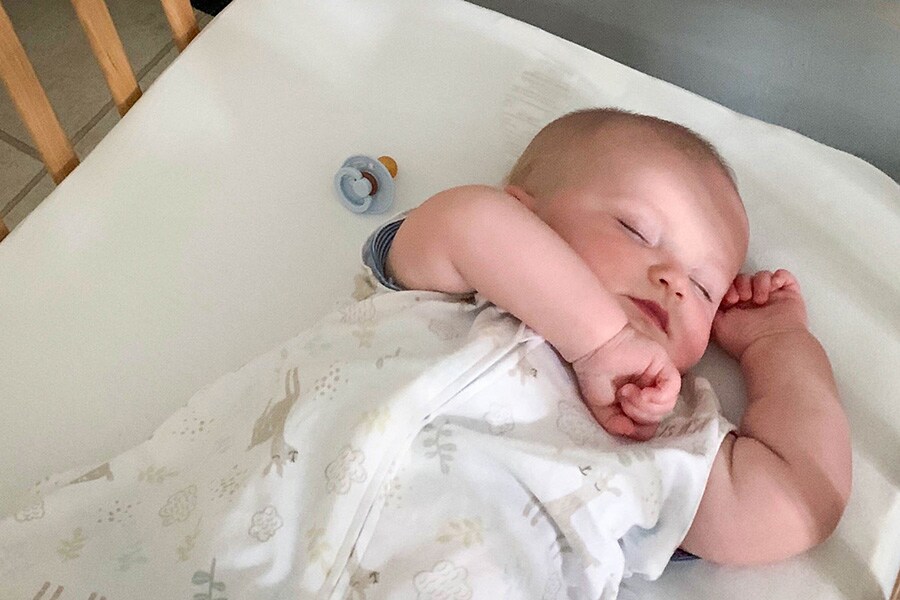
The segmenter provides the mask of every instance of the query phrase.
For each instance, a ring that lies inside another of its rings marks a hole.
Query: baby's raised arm
[[[652,434],[660,417],[671,409],[680,387],[680,376],[660,346],[635,333],[621,308],[575,251],[517,198],[501,190],[485,186],[464,186],[441,192],[410,212],[392,242],[386,265],[388,274],[404,288],[463,293],[477,290],[495,304],[509,311],[544,337],[575,369],[587,404],[602,425],[614,433],[646,437]],[[633,414],[622,415],[622,405]],[[616,403],[617,390],[623,402]]]
[[[489,186],[462,186],[436,194],[410,213],[395,236],[386,263],[388,273],[404,288],[433,290],[454,293],[480,292],[492,302],[514,314],[551,342],[567,361],[572,362],[609,340],[627,324],[626,316],[575,252],[531,211],[510,195]]]
[[[840,404],[830,364],[823,348],[807,328],[805,308],[798,284],[790,273],[781,269],[773,274],[764,270],[751,277],[740,274],[725,297],[714,324],[713,333],[722,347],[740,362],[748,390],[748,404],[737,434],[727,436],[716,458],[701,505],[682,548],[716,563],[740,565],[770,562],[798,554],[825,540],[835,528],[849,499],[851,480],[851,451],[848,424]]]

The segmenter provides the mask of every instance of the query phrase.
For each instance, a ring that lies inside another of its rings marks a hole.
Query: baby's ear
[[[504,191],[515,198],[532,211],[534,211],[536,206],[536,201],[534,197],[518,185],[509,184],[504,187]]]

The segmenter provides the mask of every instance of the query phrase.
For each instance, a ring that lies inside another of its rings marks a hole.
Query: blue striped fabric
[[[393,279],[388,277],[385,270],[386,261],[389,249],[397,231],[405,219],[407,211],[394,217],[374,231],[365,242],[362,249],[362,259],[364,264],[370,268],[380,283],[389,289],[397,291],[404,290],[396,284]]]

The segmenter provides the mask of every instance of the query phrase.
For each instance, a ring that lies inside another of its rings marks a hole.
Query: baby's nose
[[[687,279],[676,267],[669,265],[657,265],[651,269],[651,279],[656,283],[660,284],[679,299],[683,298],[685,294],[687,285]]]
[[[682,298],[684,294],[682,290],[672,285],[668,279],[664,277],[660,277],[658,281],[665,286],[671,288],[672,290],[678,298]]]

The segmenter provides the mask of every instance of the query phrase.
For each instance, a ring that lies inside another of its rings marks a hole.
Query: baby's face
[[[527,203],[537,215],[570,244],[617,299],[633,327],[660,343],[681,371],[698,362],[708,345],[712,322],[720,302],[744,260],[748,237],[747,220],[738,196],[724,175],[710,165],[698,165],[676,152],[625,142],[602,155],[602,164],[584,170],[588,175],[544,198],[531,198],[524,190],[512,186],[507,190]]]

